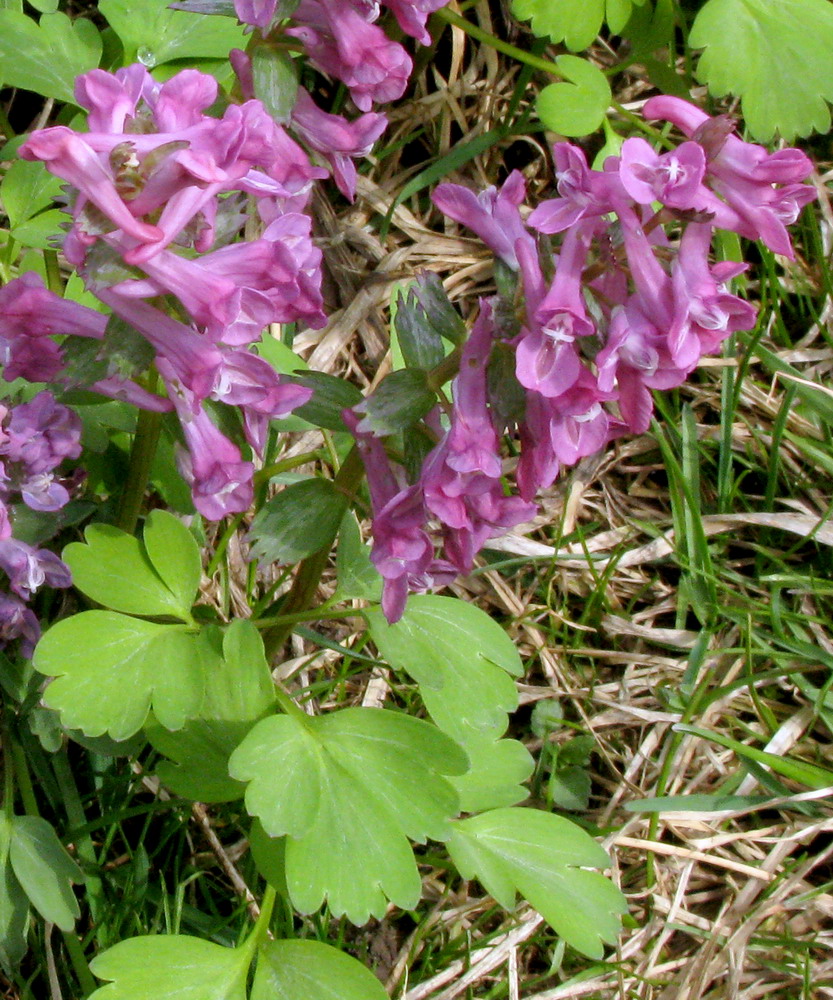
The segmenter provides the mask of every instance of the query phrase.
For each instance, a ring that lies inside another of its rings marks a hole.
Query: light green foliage
[[[0,184],[0,198],[8,218],[12,234],[17,241],[29,246],[31,242],[27,240],[27,230],[23,228],[31,221],[40,220],[39,212],[51,205],[54,198],[60,193],[62,181],[47,171],[43,163],[20,160],[15,160],[6,171]],[[42,221],[51,227],[50,234],[53,238],[56,231],[56,209],[42,214],[49,217]],[[67,220],[64,213],[58,222]]]
[[[508,713],[517,708],[518,694],[511,676],[524,672],[515,644],[502,628],[479,608],[455,599],[428,595],[412,597],[400,622],[389,626],[380,610],[367,611],[371,634],[383,657],[395,668],[404,670],[420,684],[420,694],[435,723],[462,745],[470,757],[471,769],[464,777],[452,779],[461,797],[461,807],[469,812],[520,801],[528,795],[520,785],[532,771],[532,760],[522,745],[510,740],[500,740],[508,725]]]
[[[388,995],[375,975],[355,959],[331,946],[313,940],[278,940],[266,944],[259,953],[257,969],[249,1000],[388,1000]]]
[[[252,951],[246,947],[231,949],[193,937],[181,935],[138,936],[125,940],[97,956],[90,964],[91,971],[99,978],[110,981],[92,994],[89,1000],[246,1000],[246,979]]]
[[[443,774],[462,774],[468,763],[460,748],[442,732],[424,721],[380,709],[352,708],[312,719],[301,715],[271,716],[258,723],[232,756],[229,767],[232,777],[249,782],[245,804],[271,837],[286,835],[286,878],[292,901],[303,912],[312,912],[327,897],[332,911],[358,924],[385,912],[385,897],[406,908],[416,905],[421,883],[408,840],[445,839],[451,831],[449,820],[458,813],[458,796]]]
[[[754,137],[762,141],[770,141],[777,132],[788,141],[812,131],[828,132],[831,122],[827,101],[833,101],[833,5],[827,0],[709,0],[698,13],[689,38],[691,47],[704,49],[696,72],[715,96],[723,96],[730,93],[741,97],[744,119]]]
[[[370,558],[370,547],[362,542],[361,533],[355,515],[349,511],[345,516],[340,527],[336,561],[338,584],[337,599],[357,598],[375,602],[381,601],[382,579]]]
[[[38,22],[18,11],[0,8],[0,79],[5,85],[33,91],[44,96],[74,103],[74,77],[98,66],[102,50],[102,42],[98,31],[91,21],[81,18],[72,21],[62,12],[44,14]]]
[[[168,0],[145,0],[140,4],[126,0],[100,0],[99,10],[122,41],[125,52],[125,65],[137,60],[150,67],[176,59],[191,58],[225,58],[233,47],[246,47],[242,27],[226,17],[209,17],[168,9]]]
[[[619,33],[628,21],[634,6],[642,6],[645,0],[513,0],[512,7],[513,13],[521,20],[531,19],[531,28],[537,36],[548,36],[555,42],[563,41],[571,51],[580,51],[593,43],[605,19],[612,32]]]
[[[612,99],[609,83],[600,69],[593,64],[579,57],[565,54],[556,58],[556,64],[567,81],[550,84],[539,93],[536,102],[536,109],[541,120],[549,129],[565,136],[582,136],[595,131],[601,125]]]
[[[85,531],[85,543],[73,543],[64,548],[63,557],[72,571],[74,585],[94,601],[119,612],[150,617],[169,616],[188,621],[201,574],[200,556],[196,543],[190,533],[175,516],[163,511],[155,511],[147,518],[144,530],[144,544],[134,537],[110,525],[92,523]]]
[[[498,903],[508,909],[514,905],[516,891],[520,892],[566,942],[591,958],[602,959],[605,943],[614,944],[620,929],[620,915],[626,912],[625,900],[617,888],[605,877],[587,868],[605,868],[610,864],[606,853],[585,831],[562,817],[532,809],[514,808],[496,810],[454,823],[454,835],[448,845],[452,859],[465,878],[477,878]]]
[[[190,611],[201,573],[199,551],[189,531],[171,514],[157,510],[145,520],[144,543],[110,525],[92,524],[85,531],[86,542],[69,544],[63,554],[73,573],[75,585],[92,599],[114,610],[84,612],[56,623],[39,642],[34,659],[36,670],[56,678],[47,689],[46,704],[60,712],[64,726],[83,730],[89,737],[108,734],[115,740],[125,740],[141,728],[152,705],[157,721],[169,729],[178,729],[198,711],[203,701],[206,665],[212,658],[208,644],[193,627],[153,622],[127,615],[176,618],[191,623]]]
[[[44,919],[67,931],[71,930],[80,911],[70,883],[83,881],[81,871],[62,846],[52,826],[44,819],[34,816],[14,816],[11,821],[10,839],[8,855],[11,867],[25,894]]]
[[[184,626],[160,624],[107,611],[88,611],[58,622],[44,636],[36,648],[34,662],[36,669],[55,678],[46,690],[45,703],[60,712],[63,724],[68,727],[82,729],[89,737],[106,733],[116,740],[125,740],[141,728],[152,705],[156,718],[167,728],[178,729],[200,709],[204,686],[204,652],[199,635],[186,630]]]
[[[0,967],[8,972],[19,964],[26,952],[26,934],[29,910],[28,899],[13,871],[9,855],[12,831],[12,820],[6,817],[5,813],[0,813]]]
[[[230,801],[242,797],[244,785],[228,776],[228,758],[251,729],[254,723],[273,707],[275,699],[274,687],[259,634],[250,622],[238,618],[227,628],[222,643],[222,655],[212,659],[206,670],[204,700],[198,717],[189,719],[181,730],[172,732],[155,722],[145,726],[145,732],[152,744],[174,762],[162,762],[156,770],[161,780],[178,795],[204,802]]]

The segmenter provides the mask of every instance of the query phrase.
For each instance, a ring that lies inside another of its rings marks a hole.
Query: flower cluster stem
[[[135,530],[141,510],[161,430],[162,413],[140,410],[137,423],[124,490],[122,494],[117,521],[117,526],[131,535]]]

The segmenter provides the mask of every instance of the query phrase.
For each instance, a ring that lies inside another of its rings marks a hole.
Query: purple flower
[[[403,94],[412,70],[412,62],[402,46],[389,40],[380,27],[368,22],[349,0],[303,0],[292,16],[297,26],[288,29],[287,34],[296,37],[304,43],[311,63],[315,68],[340,80],[347,86],[356,105],[362,111],[370,111],[373,102],[382,103],[398,99]]]
[[[552,234],[567,230],[583,218],[604,215],[611,211],[611,199],[624,194],[618,174],[593,171],[588,167],[584,153],[580,148],[565,142],[553,145],[556,168],[557,188],[560,197],[542,202],[528,217],[528,224],[541,232]]]
[[[239,448],[220,432],[204,409],[188,390],[162,371],[172,400],[176,408],[188,450],[178,454],[178,466],[181,474],[190,487],[194,504],[198,511],[209,520],[217,521],[229,514],[244,512],[251,506],[254,496],[252,481],[254,467],[251,462],[243,461]]]
[[[277,5],[277,0],[234,0],[235,11],[239,20],[243,23],[263,29],[268,29],[274,17]]]
[[[20,652],[26,658],[31,658],[41,634],[41,630],[37,619],[33,612],[16,597],[0,592],[0,640],[4,645],[16,639],[20,639]]]
[[[387,119],[384,114],[374,113],[363,114],[351,122],[341,116],[330,114],[320,109],[302,86],[298,91],[295,105],[292,112],[292,129],[313,149],[324,155],[331,164],[335,181],[339,189],[348,200],[353,201],[356,187],[356,169],[353,159],[367,156],[375,142],[387,127]]]
[[[706,159],[702,147],[695,142],[683,142],[677,149],[660,155],[642,138],[630,138],[623,143],[619,169],[619,176],[626,191],[637,203],[647,205],[655,201],[676,209],[690,209],[699,207],[701,202],[701,188],[706,166]]]
[[[719,227],[731,229],[748,238],[761,240],[776,253],[792,258],[793,252],[786,226],[794,222],[803,207],[816,197],[815,188],[800,182],[812,173],[812,162],[799,150],[789,149],[770,154],[762,147],[744,141],[728,133],[723,122],[711,118],[694,105],[679,98],[664,96],[650,99],[642,110],[646,118],[667,120],[679,127],[685,134],[704,145],[708,154],[706,180],[727,203],[728,213],[717,199],[706,207],[715,213],[714,224]],[[784,184],[780,189],[773,184]]]
[[[579,376],[581,364],[575,345],[576,338],[593,334],[594,324],[587,318],[582,293],[582,275],[589,244],[596,221],[591,219],[572,227],[567,233],[562,245],[552,286],[533,314],[519,337],[516,350],[516,374],[519,382],[525,387],[548,397],[561,395],[575,383]]]
[[[0,568],[7,574],[11,588],[21,598],[27,600],[45,583],[53,587],[67,588],[71,583],[71,575],[68,567],[54,553],[41,549],[36,549],[26,543],[12,537],[0,540]]]
[[[447,0],[381,0],[395,16],[402,30],[425,45],[430,44],[431,38],[426,28],[428,15],[446,5]]]
[[[499,191],[496,187],[489,187],[478,195],[463,186],[448,183],[439,185],[432,194],[433,203],[447,216],[464,225],[478,235],[488,247],[508,265],[516,270],[519,266],[517,248],[518,242],[530,246],[530,253],[537,253],[534,239],[524,225],[519,210],[525,196],[525,182],[522,174],[515,169],[509,176]]]

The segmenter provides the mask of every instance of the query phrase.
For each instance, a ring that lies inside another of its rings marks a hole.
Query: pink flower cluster
[[[159,85],[136,64],[112,74],[97,69],[76,80],[76,99],[89,113],[89,131],[81,134],[60,125],[34,133],[20,149],[21,157],[40,161],[70,185],[72,222],[63,249],[98,299],[149,343],[168,395],[158,396],[115,370],[92,388],[148,409],[176,410],[188,449],[181,462],[198,510],[211,519],[247,509],[252,500],[252,464],[214,424],[203,402],[213,400],[241,409],[247,442],[256,453],[263,450],[270,418],[283,417],[309,398],[310,391],[281,379],[251,348],[269,323],[325,324],[320,289],[320,252],[310,240],[311,220],[304,212],[314,181],[326,175],[254,99],[227,108],[220,118],[206,114],[218,97],[215,79],[190,69]],[[63,363],[61,349],[47,338],[52,333],[74,333],[103,340],[102,354],[107,355],[107,318],[90,309],[61,300],[27,277],[4,288],[6,315],[0,326],[11,362],[3,374],[36,380],[57,378]],[[248,199],[254,202],[264,231],[258,240],[231,243],[246,221]]]
[[[31,401],[12,407],[0,406],[0,568],[5,573],[9,592],[0,591],[0,646],[19,637],[21,653],[29,657],[41,633],[38,620],[26,603],[43,584],[56,588],[68,587],[72,583],[69,568],[53,553],[13,537],[14,505],[20,503],[37,512],[53,512],[62,508],[69,500],[68,482],[57,477],[56,470],[65,458],[77,458],[81,452],[80,438],[81,422],[73,412],[57,402],[49,392],[41,391]]]
[[[670,121],[689,138],[672,151],[659,154],[641,138],[626,139],[619,157],[610,157],[600,171],[589,169],[581,149],[563,142],[554,146],[558,196],[539,205],[525,220],[520,210],[526,193],[522,176],[514,171],[500,190],[491,189],[479,195],[454,184],[439,185],[433,201],[448,216],[472,229],[518,277],[522,315],[507,323],[505,303],[485,302],[463,351],[447,423],[429,417],[439,443],[424,461],[418,481],[407,486],[388,460],[382,444],[350,420],[366,463],[374,510],[372,559],[385,580],[383,607],[391,622],[402,614],[407,593],[469,570],[484,542],[534,515],[534,495],[553,483],[560,470],[599,450],[624,433],[643,433],[649,426],[653,405],[651,390],[680,386],[706,353],[714,352],[732,332],[754,326],[756,309],[724,286],[747,265],[709,260],[714,229],[725,229],[762,242],[778,254],[793,255],[787,229],[816,192],[803,182],[813,170],[809,158],[794,148],[772,153],[737,138],[726,118],[711,119],[693,105],[673,97],[657,97],[645,104],[645,118]],[[513,350],[516,388],[524,400],[522,410],[508,427],[505,400],[490,394],[487,369],[497,345]],[[518,496],[508,496],[503,488],[500,434],[516,433],[520,451],[516,474]],[[540,235],[561,235],[555,259],[545,263],[539,255]]]

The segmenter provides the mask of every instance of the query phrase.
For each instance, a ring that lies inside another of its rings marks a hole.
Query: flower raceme
[[[813,170],[808,157],[793,148],[771,153],[732,134],[731,124],[675,97],[648,100],[644,116],[675,124],[687,138],[674,149],[658,154],[643,138],[626,139],[619,157],[608,158],[602,170],[591,170],[580,148],[561,142],[554,147],[557,194],[523,217],[524,181],[515,171],[502,186],[478,194],[455,184],[441,184],[433,200],[444,214],[474,231],[518,278],[516,301],[485,300],[463,351],[450,409],[444,421],[435,414],[427,422],[438,440],[415,481],[381,495],[370,488],[374,507],[374,559],[385,580],[385,611],[392,622],[402,613],[406,586],[416,590],[429,582],[428,566],[451,565],[457,573],[470,571],[476,552],[491,538],[532,517],[534,496],[553,482],[560,471],[626,433],[643,433],[649,426],[653,407],[652,390],[680,386],[705,355],[716,350],[731,333],[753,327],[757,310],[726,287],[747,265],[709,260],[714,230],[723,229],[763,242],[774,252],[793,257],[787,227],[816,193],[804,182]],[[486,374],[496,348],[514,351],[515,378],[525,401],[520,412],[509,419]],[[383,473],[389,483],[396,477],[383,446],[355,430],[371,481]],[[516,470],[518,497],[505,495],[499,436],[517,435],[520,452]],[[542,260],[535,231],[558,240],[551,261]]]

